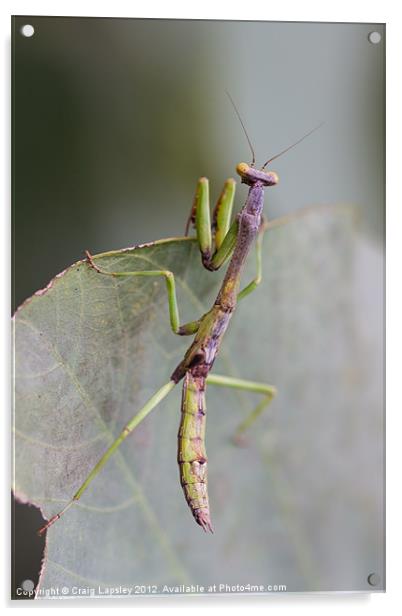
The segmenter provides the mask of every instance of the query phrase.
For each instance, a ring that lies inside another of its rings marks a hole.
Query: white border
[[[213,605],[220,609],[229,609],[235,613],[251,608],[256,611],[275,610],[287,613],[294,609],[301,614],[325,610],[329,612],[341,610],[346,613],[376,613],[380,610],[393,613],[401,602],[398,594],[399,586],[401,523],[400,454],[401,448],[401,408],[399,386],[401,368],[400,363],[402,302],[401,297],[402,194],[401,187],[402,160],[398,154],[402,148],[402,91],[401,78],[402,38],[400,34],[400,12],[394,0],[371,1],[338,0],[334,2],[285,0],[278,2],[255,0],[249,3],[205,0],[201,3],[155,0],[151,3],[134,1],[92,2],[83,0],[19,2],[5,0],[0,7],[2,43],[1,135],[6,136],[1,149],[0,180],[3,194],[0,225],[1,235],[1,264],[4,283],[1,304],[2,313],[0,341],[3,385],[0,391],[9,393],[9,344],[8,323],[9,319],[10,217],[9,213],[10,193],[10,14],[16,14],[167,18],[210,19],[251,19],[289,21],[315,21],[387,23],[387,286],[387,519],[387,593],[370,595],[287,595],[263,597],[222,597],[137,600],[133,603],[115,599],[108,609],[124,607],[138,611],[161,608],[165,610],[190,609],[197,612]],[[76,610],[104,607],[98,602],[74,602],[74,607],[68,602],[28,602],[12,603],[8,600],[10,585],[9,549],[3,549],[4,575],[1,586],[4,605],[15,609],[57,607]],[[7,461],[5,465],[2,515],[3,546],[9,545],[9,499],[10,455],[9,422],[6,418],[2,425],[3,459]],[[7,417],[9,405],[9,394],[2,405],[3,417]]]
[[[284,0],[274,3],[270,3],[264,0],[255,0],[251,3],[237,3],[227,0],[220,1],[206,0],[194,6],[187,2],[172,0],[167,3],[156,0],[151,3],[117,0],[107,2],[100,0],[95,3],[87,0],[75,0],[54,2],[41,0],[24,1],[3,2],[8,14],[35,15],[131,17],[208,19],[233,19],[299,21],[364,22],[380,23],[387,21],[387,16],[396,13],[392,0],[384,0],[381,4],[372,0],[351,2],[347,0],[339,0],[335,3],[327,4],[318,1],[306,0],[299,2],[295,0]]]

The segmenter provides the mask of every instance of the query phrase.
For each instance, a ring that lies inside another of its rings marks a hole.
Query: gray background
[[[81,257],[84,247],[97,252],[182,233],[199,175],[210,177],[212,201],[218,196],[224,179],[235,174],[235,164],[250,157],[246,139],[225,93],[227,88],[237,103],[255,148],[259,165],[324,120],[326,124],[308,140],[278,160],[271,166],[280,176],[280,185],[269,193],[266,210],[269,218],[289,214],[313,204],[355,204],[359,211],[360,271],[359,306],[367,305],[362,325],[379,357],[374,369],[373,399],[381,398],[382,317],[381,313],[384,200],[384,26],[374,24],[278,23],[19,17],[14,21],[13,54],[13,162],[15,306],[48,282],[51,277]],[[329,554],[324,550],[322,558],[334,562],[334,590],[338,589],[336,565],[344,562],[345,554]],[[31,40],[20,36],[19,27],[30,22],[36,29]],[[370,45],[367,36],[373,29],[383,34],[380,45]],[[243,203],[247,191],[241,186],[237,196],[237,208]],[[381,536],[375,538],[381,562],[383,545]],[[381,451],[381,430],[372,436]],[[374,271],[376,285],[366,286]],[[382,485],[375,487],[381,505]]]

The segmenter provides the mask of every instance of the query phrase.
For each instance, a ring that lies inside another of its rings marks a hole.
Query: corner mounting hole
[[[380,576],[376,573],[372,573],[368,576],[367,580],[368,582],[371,586],[375,586],[379,584],[380,580]]]
[[[374,31],[370,33],[369,32],[368,39],[372,44],[379,44],[382,39],[382,37],[380,33],[376,31]]]
[[[33,36],[35,31],[34,27],[30,24],[26,24],[22,26],[20,31],[23,36],[29,38]]]
[[[32,592],[34,590],[35,586],[34,582],[32,580],[28,579],[27,579],[22,582],[21,586],[24,591]]]

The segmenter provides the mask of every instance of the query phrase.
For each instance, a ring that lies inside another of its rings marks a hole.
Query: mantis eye
[[[278,184],[279,180],[279,178],[276,172],[270,171],[272,172],[265,172],[266,177],[267,175],[268,181],[268,185],[274,185]]]
[[[248,164],[243,162],[242,162],[238,164],[236,168],[236,172],[242,177],[246,174],[250,168]]]

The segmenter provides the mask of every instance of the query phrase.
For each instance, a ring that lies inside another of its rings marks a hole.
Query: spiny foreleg
[[[236,183],[234,179],[230,178],[225,182],[224,186],[213,212],[212,225],[210,215],[209,183],[207,178],[203,177],[198,180],[195,196],[191,212],[186,224],[185,235],[188,235],[190,225],[195,228],[198,242],[204,267],[213,271],[219,269],[230,257],[235,246],[238,232],[238,226],[237,219],[231,222]]]

